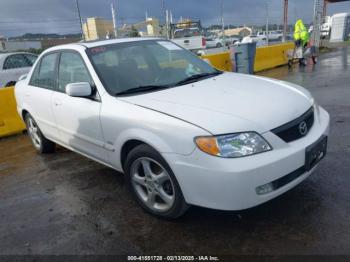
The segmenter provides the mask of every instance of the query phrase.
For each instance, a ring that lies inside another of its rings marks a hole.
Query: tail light
[[[206,45],[206,40],[203,36],[202,41],[202,46],[205,47]]]

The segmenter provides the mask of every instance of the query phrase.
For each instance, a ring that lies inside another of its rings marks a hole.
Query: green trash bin
[[[254,65],[256,50],[256,43],[241,43],[243,44],[239,44],[234,48],[235,66],[235,71],[239,73],[252,74],[254,73]]]

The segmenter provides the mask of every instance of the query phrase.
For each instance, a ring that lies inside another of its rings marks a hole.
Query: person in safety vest
[[[304,22],[300,19],[298,19],[295,25],[294,30],[294,39],[297,46],[303,45],[301,46],[306,47],[308,43],[309,39],[309,35],[308,31],[303,23]]]

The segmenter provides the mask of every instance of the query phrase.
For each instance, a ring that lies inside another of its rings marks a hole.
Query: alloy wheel
[[[27,121],[28,128],[28,132],[31,139],[34,145],[37,149],[40,148],[41,144],[41,139],[40,135],[39,131],[40,132],[38,127],[34,120],[30,117],[29,117]]]
[[[146,157],[142,157],[137,159],[132,163],[131,168],[131,183],[135,191],[138,198],[148,207],[153,210],[157,212],[165,212],[169,210],[173,207],[175,200],[175,191],[174,186],[172,180],[170,176],[166,170],[161,164],[154,160]]]

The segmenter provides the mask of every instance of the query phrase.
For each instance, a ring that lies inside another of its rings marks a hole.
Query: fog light
[[[267,183],[267,184],[260,186],[256,188],[256,193],[259,195],[261,195],[269,193],[273,191],[274,189],[273,184],[271,183]]]

